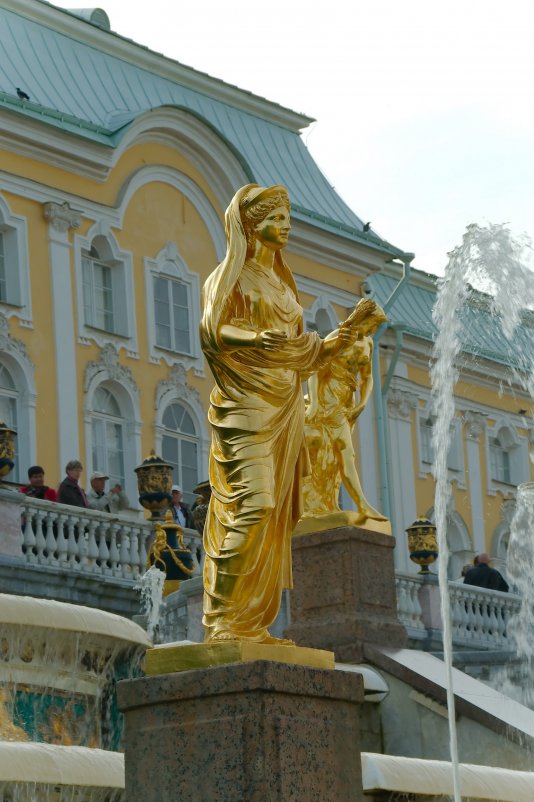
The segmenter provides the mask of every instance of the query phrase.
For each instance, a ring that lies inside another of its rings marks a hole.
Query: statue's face
[[[254,229],[254,233],[256,237],[263,245],[272,250],[278,250],[284,247],[287,243],[291,227],[289,210],[283,205],[272,210]]]

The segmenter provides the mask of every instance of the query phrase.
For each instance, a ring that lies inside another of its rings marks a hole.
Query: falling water
[[[147,619],[147,625],[146,627],[148,635],[154,640],[157,632],[159,621],[163,596],[163,588],[165,580],[165,574],[153,565],[141,576],[134,588],[139,591],[141,596],[141,606]]]
[[[518,660],[516,665],[510,666],[501,679],[503,692],[529,707],[534,709],[534,691],[532,670],[534,666],[534,595],[532,579],[534,571],[534,553],[532,541],[532,528],[534,520],[534,482],[518,485],[516,509],[511,523],[507,565],[508,578],[512,586],[521,598],[519,611],[508,624],[507,633],[514,644]]]
[[[506,226],[493,225],[486,227],[471,225],[467,229],[461,246],[451,252],[445,274],[441,281],[433,316],[438,331],[434,348],[435,361],[431,371],[433,408],[436,419],[433,433],[435,483],[435,519],[440,557],[439,566],[439,578],[443,627],[443,644],[447,681],[447,703],[449,712],[450,748],[455,802],[461,802],[456,725],[454,711],[454,694],[452,672],[452,640],[447,570],[449,553],[446,535],[448,506],[451,498],[451,489],[448,477],[447,458],[450,445],[450,430],[455,414],[454,389],[458,376],[458,364],[460,353],[466,349],[466,344],[476,342],[478,334],[469,328],[471,318],[469,304],[475,294],[474,285],[485,293],[484,299],[491,312],[499,316],[504,334],[510,344],[510,360],[516,381],[534,397],[534,373],[531,353],[523,352],[517,347],[512,351],[512,339],[520,319],[521,308],[534,307],[534,277],[528,265],[532,260],[531,244],[513,240]],[[491,343],[485,343],[485,350],[491,351]],[[478,291],[477,302],[482,297]]]

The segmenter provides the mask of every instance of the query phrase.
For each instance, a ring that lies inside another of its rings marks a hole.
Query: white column
[[[360,459],[361,473],[360,478],[365,497],[370,504],[380,510],[379,478],[377,460],[377,445],[375,435],[375,428],[372,396],[357,421],[357,433],[356,450]]]
[[[413,458],[412,427],[413,410],[417,407],[417,398],[415,394],[400,389],[391,389],[388,398],[388,413],[390,464],[390,494],[392,505],[391,515],[392,519],[392,531],[397,541],[395,551],[395,566],[397,570],[415,572],[416,566],[410,562],[405,529],[417,519],[415,484],[415,471]]]
[[[59,476],[63,473],[66,462],[73,458],[80,458],[80,449],[78,419],[77,377],[75,347],[77,338],[74,324],[73,299],[71,276],[69,230],[78,228],[80,224],[80,214],[70,208],[68,204],[44,203],[44,218],[49,221],[49,258],[51,273],[53,315],[57,397],[56,403],[59,437]]]
[[[485,424],[483,412],[469,410],[464,413],[466,428],[467,473],[470,504],[472,518],[473,546],[476,554],[486,551],[483,505],[482,478],[480,468],[480,436],[484,429]]]

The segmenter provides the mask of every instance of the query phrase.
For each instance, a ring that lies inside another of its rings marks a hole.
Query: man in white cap
[[[170,508],[172,512],[174,521],[184,528],[194,528],[190,513],[189,507],[182,502],[182,486],[174,484],[171,489],[171,501]]]
[[[126,509],[130,506],[128,498],[122,488],[121,484],[115,484],[107,493],[105,490],[105,483],[109,478],[107,474],[95,470],[91,475],[90,480],[91,488],[87,494],[88,504],[89,508],[96,509],[105,512],[116,514],[121,510]]]

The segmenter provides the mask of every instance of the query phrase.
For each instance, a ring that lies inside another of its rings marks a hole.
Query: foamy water
[[[444,277],[441,281],[433,316],[438,331],[433,354],[435,360],[431,371],[433,412],[435,416],[433,431],[435,489],[435,521],[437,528],[439,555],[439,578],[443,627],[443,645],[447,676],[447,701],[449,712],[450,746],[455,802],[461,802],[456,725],[454,711],[454,693],[452,671],[452,635],[447,573],[449,554],[447,539],[447,513],[451,499],[451,488],[448,476],[447,459],[450,442],[450,431],[455,415],[454,389],[459,375],[458,364],[460,355],[470,337],[468,308],[475,295],[474,287],[488,295],[484,299],[477,292],[476,303],[482,302],[501,321],[502,331],[510,346],[510,362],[513,366],[510,377],[534,398],[534,370],[530,354],[518,348],[514,338],[524,307],[534,308],[534,282],[532,250],[528,241],[514,240],[506,226],[493,225],[486,227],[470,225],[464,236],[462,244],[451,253]],[[525,592],[534,596],[532,577],[534,545],[530,542],[530,582]],[[524,636],[515,636],[532,652],[534,646],[530,631]],[[534,522],[534,505],[524,511],[530,522]],[[523,538],[520,548],[523,554],[526,545]],[[491,350],[492,343],[487,343],[487,350]]]

